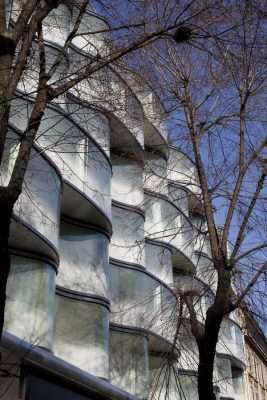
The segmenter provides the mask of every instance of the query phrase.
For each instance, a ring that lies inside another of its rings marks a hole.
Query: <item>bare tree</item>
[[[0,297],[0,334],[3,327],[5,299],[5,291],[10,262],[8,248],[9,231],[13,208],[21,193],[33,146],[47,105],[56,102],[62,101],[65,93],[72,90],[81,90],[80,82],[86,82],[94,88],[93,75],[130,53],[156,40],[166,34],[172,35],[176,27],[185,21],[196,18],[209,7],[209,3],[202,5],[202,2],[175,2],[175,6],[163,1],[153,5],[143,13],[142,8],[137,8],[135,2],[126,1],[124,5],[130,7],[128,14],[114,13],[114,5],[100,2],[95,2],[100,10],[112,18],[112,28],[104,24],[100,29],[87,23],[86,14],[90,7],[87,0],[81,2],[55,1],[4,1],[0,1],[0,66],[0,161],[3,174],[6,167],[4,156],[4,149],[7,144],[7,135],[13,99],[19,95],[30,104],[26,127],[23,131],[13,156],[13,166],[9,182],[0,187],[0,217],[1,221],[0,236],[1,270]],[[91,54],[86,56],[75,56],[73,49],[78,41],[81,48]],[[47,44],[47,40],[53,41],[53,35],[58,37],[60,48],[52,51]],[[72,16],[72,25],[70,30],[63,20],[67,14]],[[132,7],[139,11],[133,20]],[[68,69],[68,58],[71,65]]]
[[[196,226],[199,234],[206,237],[210,244],[210,255],[215,271],[215,296],[206,313],[204,323],[200,323],[196,308],[196,299],[202,295],[199,290],[189,290],[180,292],[187,307],[191,324],[192,334],[196,342],[199,355],[198,364],[198,389],[199,399],[213,399],[213,377],[216,349],[223,318],[240,307],[246,298],[259,309],[258,316],[266,322],[266,316],[262,304],[266,283],[264,279],[266,268],[266,191],[265,184],[267,171],[266,148],[266,55],[264,37],[266,29],[265,15],[255,3],[241,2],[216,24],[209,24],[208,19],[205,28],[196,32],[194,25],[188,24],[179,32],[184,38],[180,41],[178,36],[174,41],[161,40],[142,50],[141,60],[147,64],[146,74],[169,111],[172,118],[172,129],[171,140],[185,151],[194,160],[197,173],[195,184],[200,186],[199,200],[204,212],[205,222],[201,226]],[[201,40],[205,35],[209,40]],[[196,41],[194,35],[200,39]]]
[[[0,242],[1,264],[0,303],[0,333],[3,327],[6,283],[10,264],[8,248],[9,228],[14,206],[21,193],[32,150],[47,106],[53,102],[63,101],[65,92],[78,93],[89,104],[108,108],[115,98],[115,111],[120,112],[120,101],[117,88],[112,92],[106,85],[110,75],[108,67],[134,52],[134,58],[130,58],[130,68],[138,66],[140,61],[153,63],[151,78],[158,78],[154,86],[173,113],[174,125],[173,141],[179,143],[195,160],[205,217],[205,225],[196,227],[199,234],[210,238],[211,256],[217,275],[217,284],[215,300],[208,310],[203,328],[196,316],[195,300],[204,294],[196,290],[181,291],[177,284],[177,295],[181,296],[190,316],[192,331],[199,349],[199,399],[213,399],[212,376],[215,353],[219,331],[223,317],[239,306],[246,295],[259,282],[258,278],[266,268],[263,215],[264,209],[262,190],[266,174],[266,161],[262,154],[267,141],[263,131],[264,123],[263,115],[265,80],[264,72],[263,13],[255,4],[246,2],[227,12],[221,1],[208,1],[150,2],[150,8],[142,1],[138,8],[135,1],[124,2],[131,6],[129,15],[117,12],[114,4],[98,2],[100,9],[112,18],[112,29],[105,27],[97,30],[83,22],[89,4],[85,0],[78,6],[66,1],[16,1],[12,7],[4,0],[0,4],[0,66],[0,161],[2,169],[6,168],[4,153],[13,99],[23,90],[23,98],[31,97],[26,127],[20,137],[18,151],[14,153],[14,164],[8,184],[0,186]],[[47,48],[46,42],[49,29],[62,36],[61,48],[54,54]],[[70,31],[65,32],[59,17],[63,9],[72,11],[74,21]],[[77,58],[72,49],[79,37],[85,50],[90,50],[90,56]],[[234,289],[232,283],[240,274],[240,270],[243,278],[240,295]],[[217,227],[213,211],[214,204],[220,211],[220,225],[224,225],[222,230]],[[96,90],[102,76],[104,91]],[[71,68],[67,67],[66,54],[72,59]],[[252,265],[246,276],[241,272]],[[132,20],[132,9],[139,11]],[[113,36],[106,38],[105,34],[111,31]],[[136,52],[148,46],[148,51]]]

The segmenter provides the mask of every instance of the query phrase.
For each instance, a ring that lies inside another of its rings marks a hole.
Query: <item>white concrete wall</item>
[[[123,203],[141,208],[143,207],[144,196],[143,193],[143,184],[142,167],[135,162],[132,162],[126,158],[121,157],[113,154],[111,159],[112,163],[112,171],[113,173],[111,185],[111,191],[112,199]]]

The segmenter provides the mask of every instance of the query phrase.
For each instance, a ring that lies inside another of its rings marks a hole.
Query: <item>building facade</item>
[[[193,161],[179,149],[170,145],[163,108],[157,96],[144,81],[115,65],[104,68],[46,107],[27,173],[23,192],[15,207],[10,236],[12,266],[8,281],[4,336],[2,341],[1,392],[4,399],[82,399],[197,399],[197,347],[191,332],[187,314],[181,320],[179,290],[195,288],[203,295],[196,305],[199,321],[203,323],[206,310],[214,297],[216,278],[211,262],[208,238],[198,232],[205,224],[197,175]],[[214,390],[218,399],[244,400],[243,374],[245,366],[243,334],[234,314],[224,319],[217,350]],[[89,9],[80,28],[80,36],[75,38],[54,79],[60,80],[75,72],[75,65],[85,65],[96,51],[107,51],[105,44],[108,38],[108,22]],[[34,102],[37,64],[34,59],[19,86],[12,106],[2,179],[3,185],[8,183],[18,148],[21,133],[25,127]],[[44,34],[47,51],[52,62],[63,45],[79,6],[71,8],[62,5],[44,20]],[[17,16],[14,5],[7,17],[10,27]],[[88,27],[102,33],[87,35]]]
[[[244,379],[245,386],[246,400],[263,400],[267,399],[267,345],[266,337],[265,336],[252,316],[247,310],[243,315],[244,333],[245,363],[246,361],[245,380]]]

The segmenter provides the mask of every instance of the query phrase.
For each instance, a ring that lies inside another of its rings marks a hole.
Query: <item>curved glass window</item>
[[[170,249],[166,247],[157,245],[153,245],[152,243],[146,243],[145,251],[146,259],[145,264],[148,271],[160,279],[167,284],[173,284],[172,258],[172,253]]]
[[[147,340],[144,336],[115,331],[110,330],[110,379],[111,383],[132,394],[142,398],[146,398],[148,378],[148,347]]]
[[[109,375],[108,348],[108,344],[109,312],[107,308],[101,305],[56,295],[56,308],[55,323],[53,341],[53,348],[55,355],[76,366],[94,375],[108,379]]]
[[[178,377],[178,369],[176,363],[171,363],[168,355],[164,356],[153,355],[149,354],[149,371],[150,375],[149,380],[149,395],[148,399],[152,399],[163,400],[167,399],[174,400],[179,399],[179,393],[180,391]]]
[[[179,397],[178,398],[182,400],[187,399],[194,400],[198,400],[197,380],[197,376],[191,375],[187,375],[179,374]]]
[[[111,319],[115,322],[119,324],[142,328],[149,330],[164,337],[165,339],[172,340],[175,323],[172,320],[173,312],[175,309],[175,299],[171,292],[164,287],[161,283],[144,273],[135,269],[121,267],[111,264],[110,267],[110,294],[112,306]]]
[[[180,209],[184,212],[186,216],[189,216],[189,208],[188,195],[187,191],[181,188],[170,184],[169,187],[169,196],[170,198],[175,204]]]
[[[146,152],[145,176],[144,179],[144,187],[154,192],[163,194],[167,194],[167,182],[166,178],[167,170],[167,162],[164,157],[154,153],[150,152]]]
[[[12,256],[11,267],[7,285],[7,298],[5,312],[5,322],[4,329],[34,345],[51,349],[52,345],[53,318],[54,312],[55,290],[55,271],[53,267],[43,262],[27,258]]]
[[[137,264],[144,265],[144,219],[140,214],[132,210],[124,209],[116,206],[112,206],[112,215],[113,235],[111,239],[110,252],[110,256],[120,260]]]
[[[109,244],[108,239],[104,234],[96,232],[65,223],[62,226],[59,244],[60,250],[60,259],[59,272],[57,278],[57,284],[73,290],[107,297],[108,285],[108,270],[109,266],[108,253],[108,248]]]

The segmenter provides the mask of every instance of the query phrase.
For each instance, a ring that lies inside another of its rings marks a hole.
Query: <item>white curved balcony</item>
[[[105,19],[99,15],[87,8],[86,12],[84,14],[82,19],[77,33],[74,39],[72,40],[72,44],[81,50],[91,55],[101,54],[103,55],[107,54],[110,50],[108,44],[110,40],[109,25]],[[75,21],[79,13],[80,9],[77,5],[73,7],[73,20]]]
[[[133,208],[123,206],[122,204],[114,203],[112,206],[112,219],[113,233],[110,245],[110,257],[127,262],[140,265],[144,265],[144,249],[145,245],[144,238],[144,219],[142,214]]]
[[[109,310],[105,306],[87,301],[82,301],[72,298],[67,297],[61,294],[56,296],[56,309],[53,340],[53,350],[55,355],[85,371],[102,378],[109,379],[109,356],[108,352],[109,332]]]
[[[175,324],[175,318],[176,300],[171,291],[158,280],[143,270],[115,264],[112,262],[110,265],[110,288],[111,310],[111,321],[117,324],[127,326],[141,328],[154,333],[171,342],[174,336]]]
[[[124,157],[112,154],[111,159],[112,166],[112,170],[111,193],[112,199],[123,203],[141,208],[143,207],[144,194],[143,193],[143,183],[142,166]]]
[[[55,161],[62,173],[64,180],[86,195],[91,202],[97,205],[109,219],[110,213],[110,192],[111,166],[106,156],[103,152],[90,137],[85,134],[79,127],[70,121],[49,109],[45,115],[44,122],[41,124],[40,131],[44,132],[40,139],[41,144],[47,148],[47,154]]]
[[[36,149],[32,149],[30,162],[25,177],[22,193],[19,198],[14,207],[9,246],[18,248],[46,255],[53,260],[57,259],[58,242],[61,181],[59,171],[46,158],[39,154]],[[8,185],[19,150],[20,140],[19,134],[9,131],[7,139],[2,166],[1,179],[4,186]]]
[[[242,369],[234,367],[231,362],[230,358],[226,356],[217,355],[215,361],[214,367],[215,371],[215,382],[217,386],[218,386],[220,390],[220,394],[221,398],[224,398],[236,400],[244,400],[246,399],[244,387],[244,372]]]
[[[167,198],[150,193],[146,197],[146,213],[145,230],[147,238],[163,242],[169,244],[175,248],[181,254],[174,257],[174,262],[180,262],[180,255],[182,254],[186,260],[183,260],[184,266],[175,265],[176,268],[186,268],[190,265],[190,260],[193,260],[194,251],[193,234],[193,228],[183,213],[172,203]],[[192,264],[191,268],[193,268]]]
[[[167,246],[161,245],[152,241],[147,241],[145,248],[145,265],[147,270],[161,280],[167,284],[173,284],[173,261],[172,248]]]
[[[7,298],[5,309],[5,319],[4,330],[9,332],[30,343],[34,346],[39,346],[52,350],[53,321],[55,297],[55,278],[56,272],[55,268],[46,262],[36,259],[20,256],[11,256],[11,266],[6,289]]]
[[[144,128],[142,108],[132,92],[116,73],[111,68],[107,67],[96,72],[86,79],[77,84],[74,88],[70,90],[70,93],[78,98],[82,101],[87,102],[89,106],[96,107],[102,110],[109,118],[113,143],[111,142],[111,147],[120,149],[125,152],[138,153],[144,148]],[[79,71],[88,65],[88,58],[83,54],[79,54],[70,52],[70,72],[74,77],[77,72],[77,65],[79,65]]]
[[[78,292],[96,295],[108,298],[108,273],[109,267],[108,250],[109,242],[107,236],[101,233],[66,223],[62,223],[59,242],[60,258],[59,270],[56,281],[59,286]]]
[[[153,152],[148,152],[147,150],[146,155],[144,171],[144,188],[153,192],[163,194],[168,194],[167,182],[166,178],[167,172],[167,162],[165,158],[161,155],[157,153]]]
[[[62,213],[66,216],[75,219],[81,219],[88,223],[99,224],[107,229],[110,229],[110,211],[111,205],[110,192],[111,166],[108,157],[97,143],[80,127],[61,110],[55,106],[50,106],[46,108],[39,130],[38,144],[58,167],[68,188],[64,188],[62,202]],[[13,106],[11,121],[15,126],[25,129],[28,120],[27,116],[31,108],[31,104],[15,98]],[[88,210],[91,211],[88,215]]]
[[[43,21],[42,25],[43,27],[43,31],[44,39],[54,43],[60,46],[64,46],[64,44],[70,32],[71,18],[72,17],[70,7],[63,4],[59,4],[58,7],[52,10]]]
[[[148,338],[140,333],[131,330],[125,331],[119,329],[121,328],[116,328],[116,331],[111,325],[110,334],[109,350],[110,374],[110,382],[124,390],[140,398],[146,398],[147,394],[148,370]]]
[[[126,78],[128,82],[129,80],[131,86],[137,97],[142,105],[145,117],[145,142],[146,146],[153,149],[157,149],[166,156],[168,155],[168,148],[167,144],[168,140],[168,131],[165,124],[166,115],[164,110],[159,99],[151,89],[144,81],[140,82],[140,77],[134,76],[129,72]]]
[[[27,65],[24,69],[20,80],[17,86],[17,90],[19,90],[33,97],[37,96],[39,78],[40,76],[40,66],[38,44],[37,42],[32,42],[32,54],[29,56],[29,60]],[[65,56],[49,81],[48,83],[53,85],[54,87],[60,84],[62,84],[68,73],[68,62]],[[62,49],[54,43],[46,42],[45,45],[46,67],[48,71],[51,68],[55,61],[58,54]],[[62,98],[64,97],[60,97],[54,100],[54,102],[62,103]]]
[[[178,149],[170,146],[169,150],[168,171],[168,179],[187,188],[198,198],[200,197],[201,193],[195,165],[191,159],[185,154]]]

